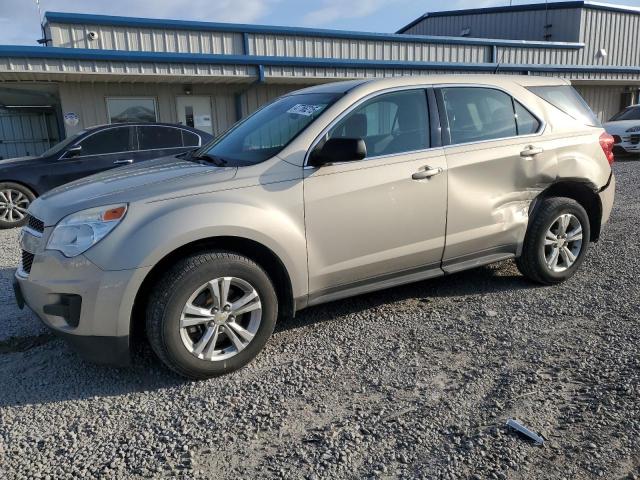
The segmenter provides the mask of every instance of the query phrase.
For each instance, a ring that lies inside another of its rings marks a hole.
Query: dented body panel
[[[528,90],[528,86],[567,85],[565,80],[526,76],[431,76],[338,83],[314,87],[290,94],[331,92],[341,96],[272,158],[249,166],[219,167],[170,158],[150,162],[146,168],[127,168],[65,186],[34,202],[29,213],[41,221],[44,229],[29,272],[21,271],[15,274],[26,302],[51,328],[73,337],[119,337],[127,345],[137,295],[154,269],[189,246],[225,237],[232,248],[236,238],[259,245],[275,256],[285,275],[272,275],[286,281],[293,309],[457,271],[520,255],[536,203],[547,195],[570,196],[579,191],[595,229],[608,220],[613,205],[615,180],[599,139],[604,129],[585,125]],[[332,126],[360,104],[381,94],[418,89],[428,98],[429,148],[416,149],[313,167],[308,155],[324,139]],[[540,122],[535,133],[460,144],[448,142],[446,112],[436,102],[439,89],[458,86],[492,88],[510,95]],[[65,216],[91,207],[127,203],[127,216],[110,235],[77,258],[67,258],[44,247],[53,229]],[[78,326],[63,324],[57,316],[45,313],[44,303],[65,293],[83,298],[83,313]]]

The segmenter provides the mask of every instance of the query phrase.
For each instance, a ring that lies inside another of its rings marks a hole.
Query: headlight
[[[93,208],[78,212],[70,215],[61,220],[54,229],[47,243],[47,249],[60,251],[67,257],[71,258],[81,254],[97,243],[107,235],[119,224],[126,214],[127,208],[126,204]]]

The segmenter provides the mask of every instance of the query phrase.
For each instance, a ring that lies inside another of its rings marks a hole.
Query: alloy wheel
[[[552,271],[558,273],[565,271],[570,268],[577,260],[581,252],[583,239],[582,226],[578,218],[574,215],[569,213],[565,213],[556,218],[552,223],[545,235],[544,248],[544,254],[547,267]]]
[[[228,359],[236,355],[249,345],[258,331],[262,318],[262,306],[259,294],[249,282],[235,277],[220,277],[201,285],[188,299],[182,311],[180,322],[180,332],[182,341],[185,347],[191,354],[200,359],[214,362]]]
[[[21,221],[25,218],[30,202],[29,198],[23,193],[15,189],[9,188],[0,190],[0,221],[3,221],[11,223],[16,223]]]

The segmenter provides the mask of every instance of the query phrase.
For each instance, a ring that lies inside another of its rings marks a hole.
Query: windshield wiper
[[[227,160],[220,157],[205,153],[197,156],[192,155],[185,158],[189,160],[203,161],[214,164],[219,167],[223,167],[228,164]]]

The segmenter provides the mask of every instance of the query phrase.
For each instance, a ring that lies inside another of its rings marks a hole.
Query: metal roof
[[[429,17],[439,17],[469,15],[487,14],[517,12],[544,10],[571,9],[578,9],[587,8],[591,9],[612,11],[635,14],[640,14],[640,7],[634,7],[623,5],[606,3],[588,0],[577,0],[575,1],[565,1],[546,3],[525,4],[521,5],[491,7],[481,8],[439,11],[426,13],[399,29],[396,33],[401,34],[421,21]]]
[[[445,44],[451,44],[522,47],[537,48],[561,48],[578,49],[585,46],[581,43],[514,40],[420,35],[410,35],[325,29],[225,23],[146,18],[57,12],[45,12],[45,22],[52,23],[87,25],[131,26],[133,27],[204,31],[229,32],[248,34],[278,34],[296,36],[308,36],[326,38],[343,38],[357,40],[388,41]]]

